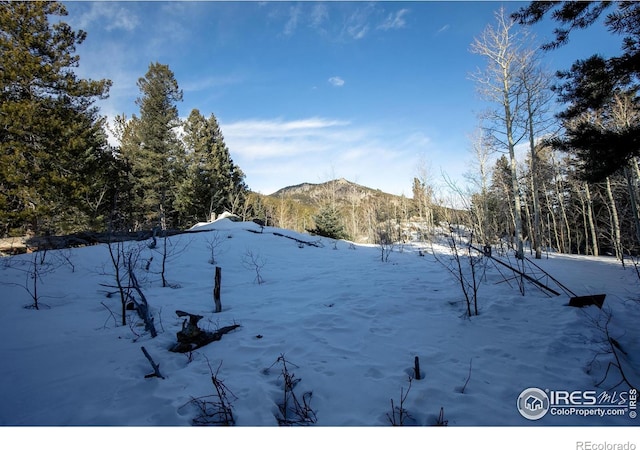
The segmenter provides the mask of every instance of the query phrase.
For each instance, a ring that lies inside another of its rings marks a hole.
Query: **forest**
[[[473,230],[475,242],[510,245],[521,258],[527,250],[540,258],[545,251],[598,255],[637,255],[640,250],[640,167],[640,107],[638,93],[640,50],[640,5],[634,2],[534,2],[512,14],[499,8],[492,23],[471,43],[469,51],[482,57],[486,65],[470,77],[487,106],[470,141],[474,163],[468,172],[465,187],[447,179],[447,190],[438,189],[432,172],[417,167],[410,198],[362,191],[349,184],[341,188],[337,180],[326,183],[324,193],[310,202],[282,194],[267,196],[250,191],[241,168],[234,163],[216,116],[194,109],[182,120],[178,109],[183,93],[169,65],[152,61],[138,80],[137,114],[106,120],[96,103],[108,95],[113,81],[82,79],[74,73],[81,61],[74,51],[88,36],[55,19],[68,15],[63,3],[53,2],[0,2],[0,237],[62,235],[85,231],[108,232],[150,230],[182,230],[230,211],[244,220],[258,219],[275,226],[365,242],[425,238],[439,225],[460,223]],[[602,25],[621,38],[621,54],[611,58],[595,55],[557,73],[544,72],[544,56],[569,42],[572,30]],[[529,30],[546,17],[556,21],[555,40],[540,44],[530,39]]]

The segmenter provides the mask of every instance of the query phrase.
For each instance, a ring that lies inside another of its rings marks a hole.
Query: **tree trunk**
[[[558,252],[562,252],[560,240],[558,233],[556,220],[555,213],[551,207],[551,203],[549,195],[547,188],[543,184],[543,188],[545,195],[548,211],[548,215],[551,219],[551,223],[549,225],[551,233],[551,228],[553,228],[553,232],[555,240],[556,245],[556,249]],[[551,245],[551,242],[548,243]]]
[[[571,239],[571,229],[566,212],[565,204],[563,196],[562,183],[559,174],[559,168],[552,155],[552,162],[554,169],[554,183],[556,191],[556,195],[558,203],[560,210],[562,220],[564,224],[567,235],[565,240],[563,236],[563,240],[562,238],[563,253],[571,253],[571,248],[572,244]],[[564,236],[564,230],[561,234]]]
[[[585,189],[587,208],[587,215],[589,223],[591,237],[592,247],[592,251],[594,256],[599,256],[599,247],[598,243],[593,211],[592,202],[589,186],[586,182],[585,184]]]
[[[587,222],[586,202],[581,192],[579,191],[577,195],[580,202],[581,208],[580,207],[582,217],[583,227],[583,232],[585,244],[585,248],[584,251],[585,255],[589,255],[589,232]],[[577,244],[578,254],[580,254],[580,247],[581,239],[579,239]]]
[[[610,204],[611,216],[611,221],[612,235],[615,253],[616,253],[616,258],[620,260],[624,267],[624,259],[622,250],[621,237],[619,218],[617,208],[613,194],[609,176],[606,179],[606,190],[608,199]]]
[[[515,230],[516,257],[519,259],[524,259],[522,224],[521,205],[519,191],[519,185],[517,177],[517,169],[515,155],[515,145],[513,136],[511,111],[507,91],[505,93],[505,115],[507,126],[507,137],[508,141],[511,175],[511,188],[514,199],[513,211]]]
[[[525,212],[526,219],[527,223],[527,227],[529,231],[529,233],[531,233],[533,225],[532,223],[532,219],[530,210],[529,203],[525,197],[523,200]],[[530,251],[533,251],[534,246],[532,242],[530,249]],[[527,236],[528,239],[531,236]]]
[[[580,186],[576,190],[577,195],[580,202],[580,212],[582,216],[582,229],[584,236],[584,254],[587,255],[589,254],[589,228],[587,224],[587,203],[582,192],[580,190]],[[578,254],[580,254],[580,245],[578,242]]]
[[[532,238],[532,244],[535,251],[535,259],[541,259],[540,228],[540,210],[538,194],[537,171],[538,162],[537,161],[538,156],[536,151],[533,122],[533,115],[531,101],[530,91],[527,89],[527,102],[529,133],[529,142],[531,158],[531,177],[532,198],[533,210],[533,226],[531,230]]]

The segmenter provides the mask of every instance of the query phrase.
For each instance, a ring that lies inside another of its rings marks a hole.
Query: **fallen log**
[[[279,237],[282,237],[293,240],[300,244],[316,247],[322,247],[322,246],[319,242],[319,241],[314,242],[302,240],[294,237],[290,236],[277,232],[273,232],[272,234]]]
[[[206,331],[199,328],[197,324],[204,316],[193,314],[178,310],[176,313],[179,317],[189,317],[183,323],[181,330],[176,333],[178,342],[169,349],[173,352],[186,353],[204,346],[212,342],[220,340],[224,334],[226,334],[241,326],[238,324],[223,327],[214,332]]]

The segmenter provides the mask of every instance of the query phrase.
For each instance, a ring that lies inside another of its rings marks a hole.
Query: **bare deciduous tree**
[[[534,51],[527,47],[529,37],[524,29],[517,29],[516,24],[507,14],[503,7],[495,13],[496,26],[488,25],[480,36],[475,39],[471,46],[471,52],[487,58],[486,69],[479,71],[472,76],[482,97],[487,100],[498,105],[495,111],[490,112],[486,118],[490,125],[488,129],[494,140],[508,151],[511,171],[511,188],[514,202],[512,206],[515,224],[516,253],[519,258],[524,258],[521,206],[515,151],[515,146],[524,136],[521,124],[525,91],[519,78],[523,68],[532,58]]]
[[[539,58],[536,53],[532,52],[528,61],[524,62],[520,68],[517,78],[523,89],[524,99],[524,109],[530,157],[530,170],[531,198],[533,209],[533,222],[531,227],[532,241],[536,259],[541,259],[541,224],[539,195],[540,191],[537,174],[538,160],[538,151],[539,147],[536,143],[536,135],[547,132],[553,122],[549,112],[549,107],[552,97],[550,82],[551,76],[538,66]]]

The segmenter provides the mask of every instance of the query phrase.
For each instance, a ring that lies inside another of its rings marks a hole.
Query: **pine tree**
[[[133,210],[135,228],[161,227],[165,229],[176,224],[176,214],[174,208],[175,187],[183,177],[184,159],[184,150],[175,130],[180,124],[176,103],[182,100],[182,93],[172,71],[165,65],[156,62],[150,64],[145,76],[137,82],[141,95],[135,102],[140,108],[140,117],[133,116],[126,130],[125,141],[121,143],[121,153],[131,166],[134,187]]]
[[[321,207],[316,216],[314,216],[314,220],[316,227],[313,231],[318,235],[334,239],[345,239],[347,238],[339,211],[337,209],[334,205],[328,204],[322,207]]]
[[[109,188],[109,179],[113,177],[107,169],[113,162],[103,129],[103,119],[99,117],[94,101],[107,96],[111,81],[78,79],[73,70],[80,63],[74,49],[86,39],[85,31],[74,31],[65,22],[49,23],[49,16],[67,16],[67,11],[62,4],[55,2],[4,2],[0,3],[0,234],[38,233],[70,231],[99,223],[105,204],[99,195]]]
[[[243,206],[248,189],[244,183],[244,175],[238,166],[233,162],[216,118],[212,113],[207,120],[197,109],[193,109],[186,121],[184,141],[187,149],[187,159],[186,176],[179,186],[176,202],[177,207],[184,218],[188,221],[197,221],[209,218],[213,215],[217,215],[225,211],[234,212],[239,211]]]

